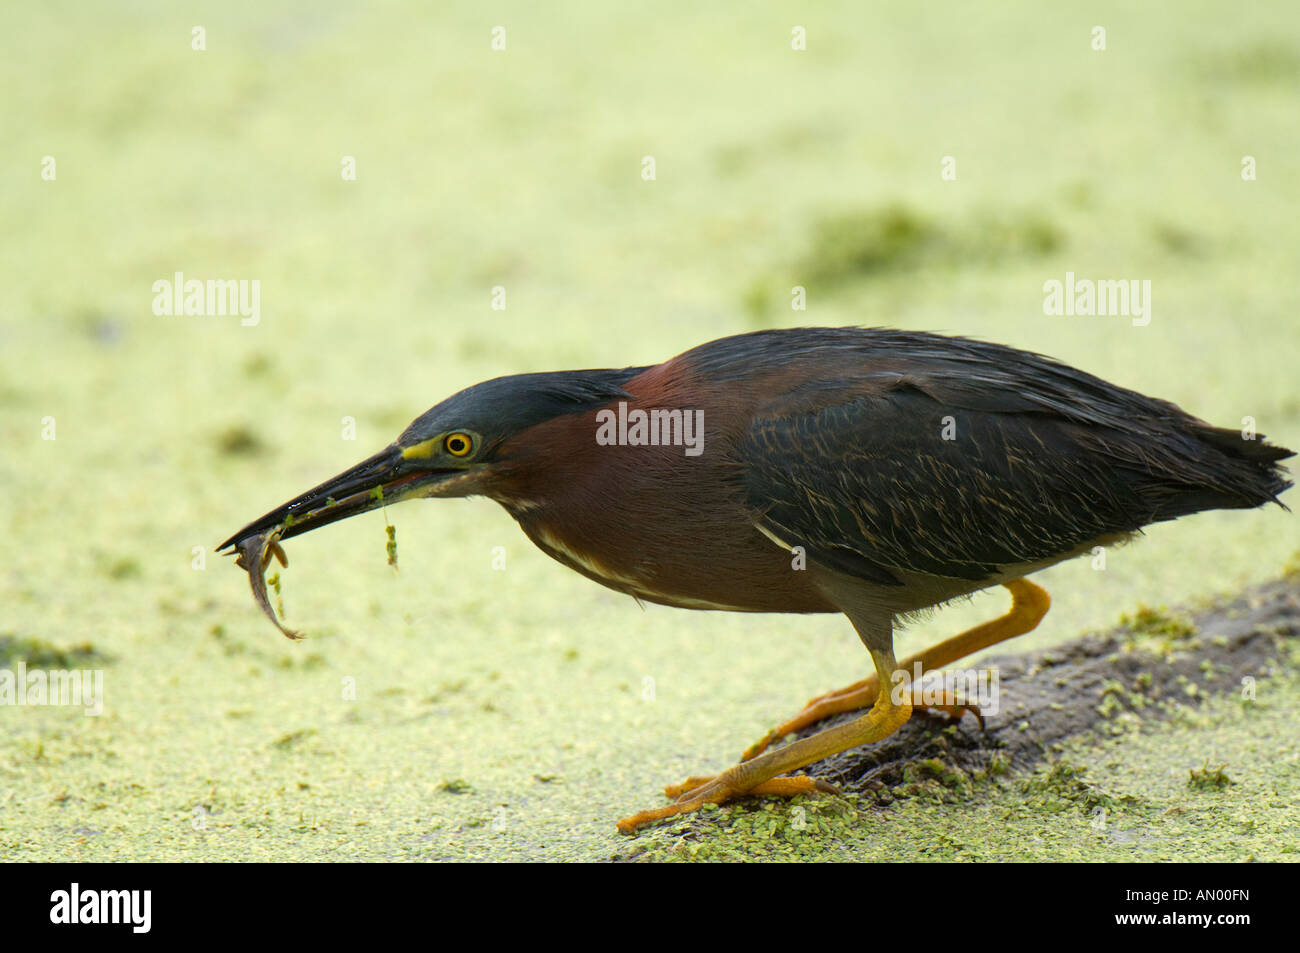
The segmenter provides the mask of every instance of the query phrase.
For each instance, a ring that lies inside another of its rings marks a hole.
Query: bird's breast
[[[746,519],[734,524],[690,533],[686,524],[675,524],[675,531],[643,525],[620,532],[617,519],[598,530],[580,519],[549,521],[539,512],[520,519],[521,528],[543,552],[575,571],[607,587],[648,602],[690,609],[733,611],[786,612],[835,611],[808,578],[808,574],[792,568],[790,555],[768,540]]]

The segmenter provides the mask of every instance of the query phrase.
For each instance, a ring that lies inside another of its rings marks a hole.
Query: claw
[[[981,731],[985,731],[985,721],[979,705],[957,704],[951,705],[938,705],[924,706],[924,710],[941,714],[948,719],[949,724],[958,724],[966,712],[971,713],[976,719]]]

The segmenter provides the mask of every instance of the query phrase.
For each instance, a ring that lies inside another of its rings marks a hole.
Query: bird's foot
[[[743,792],[747,796],[768,796],[791,797],[801,794],[817,792],[830,793],[841,793],[834,785],[816,778],[802,776],[784,776],[772,778]],[[721,776],[693,776],[678,784],[665,785],[664,792],[667,797],[678,799],[717,780]]]
[[[822,780],[804,776],[784,776],[771,778],[756,784],[748,785],[736,775],[733,769],[716,776],[693,776],[678,784],[671,784],[665,787],[665,794],[674,800],[672,804],[642,811],[619,821],[617,826],[621,832],[629,834],[644,826],[663,819],[699,810],[708,804],[721,804],[743,796],[775,796],[790,797],[811,792],[840,793],[836,787]]]
[[[949,724],[957,724],[967,711],[975,717],[982,732],[986,728],[982,711],[978,705],[958,703],[949,705],[922,705],[916,707],[922,710],[941,714],[946,716]]]
[[[835,715],[868,708],[876,701],[876,682],[873,678],[840,691],[826,694],[812,700],[794,717],[770,731],[761,739],[746,750],[741,757],[742,762],[753,759],[779,740]],[[985,726],[981,709],[977,705],[961,703],[947,704],[915,704],[916,709],[945,714],[951,724],[957,724],[967,711],[974,715],[982,731]]]
[[[837,791],[832,785],[812,777],[794,776],[790,773],[850,748],[877,741],[894,733],[911,716],[912,704],[905,691],[895,700],[890,693],[879,693],[870,710],[853,720],[827,728],[816,734],[733,766],[714,778],[692,777],[682,784],[665,789],[668,796],[677,798],[672,804],[638,813],[619,821],[618,828],[625,833],[630,833],[649,823],[700,809],[707,804],[720,804],[743,795],[770,794],[787,796],[815,791]],[[891,678],[897,667],[891,650],[869,647],[878,680]]]
[[[1051,600],[1046,591],[1021,577],[1002,584],[1012,595],[1012,607],[1006,614],[962,633],[904,660],[899,667],[911,674],[919,664],[921,673],[927,674],[1007,639],[1033,630],[1049,609]],[[814,698],[795,716],[771,731],[743,753],[742,763],[760,755],[775,742],[836,714],[865,708],[875,703],[879,678],[877,674],[844,689]],[[954,721],[959,719],[964,711],[970,711],[984,728],[982,712],[975,706],[962,704],[926,706],[946,712]]]
[[[826,693],[811,700],[793,717],[770,731],[761,739],[745,750],[740,760],[744,762],[758,756],[774,743],[791,734],[795,734],[812,725],[838,714],[869,708],[876,701],[878,679],[874,676],[838,691]]]

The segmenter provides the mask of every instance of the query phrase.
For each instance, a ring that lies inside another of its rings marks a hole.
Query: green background
[[[290,645],[254,609],[244,576],[210,548],[248,520],[381,448],[427,406],[486,377],[529,371],[654,363],[716,336],[777,325],[881,325],[967,334],[1039,351],[1232,428],[1249,416],[1277,443],[1299,447],[1300,250],[1300,16],[1294,3],[1021,3],[984,5],[593,4],[231,3],[194,11],[150,3],[5,5],[0,17],[0,275],[0,633],[7,659],[89,644],[105,668],[106,712],[0,707],[0,859],[248,859],[601,858],[630,849],[613,820],[659,801],[661,783],[719,767],[810,696],[858,677],[869,661],[845,619],[644,609],[552,563],[489,501],[394,506],[401,573],[385,565],[384,517],[377,512],[292,541],[283,591],[289,622],[311,638]],[[908,804],[798,849],[863,857],[1012,856],[1040,836],[1036,855],[1276,857],[1294,840],[1300,776],[1293,727],[1300,708],[1293,686],[1268,695],[1273,728],[1194,718],[1116,755],[1089,754],[1100,782],[1147,797],[1160,845],[1093,836],[1078,812],[981,821],[1019,798],[998,788],[968,806]],[[1143,602],[1181,604],[1277,575],[1300,541],[1295,518],[1274,508],[1190,517],[1109,554],[1104,573],[1078,560],[1040,574],[1055,608],[1024,647],[1064,642]],[[1153,282],[1152,319],[1044,316],[1042,284],[1066,274]],[[261,320],[152,314],[154,280],[185,276],[261,281]],[[904,653],[1002,611],[1000,590],[943,610],[900,639]],[[1207,758],[1228,762],[1240,822],[1176,780]],[[1205,823],[1172,822],[1164,810],[1189,799]],[[717,844],[756,857],[737,833],[717,832]],[[789,310],[795,284],[807,286],[807,312]],[[1255,156],[1258,180],[1242,181],[1242,156]],[[790,49],[795,25],[807,28],[807,50]],[[356,156],[357,181],[341,177],[343,156]],[[940,178],[943,156],[956,158],[956,181]],[[506,288],[506,310],[490,308],[493,286]],[[42,180],[42,157],[54,156],[58,178]]]

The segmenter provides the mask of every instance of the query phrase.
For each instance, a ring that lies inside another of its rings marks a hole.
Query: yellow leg
[[[1004,584],[1012,595],[1012,606],[1006,614],[962,633],[904,660],[900,666],[912,675],[915,662],[920,662],[922,673],[946,666],[970,654],[1010,638],[1029,632],[1037,626],[1050,607],[1050,596],[1045,590],[1022,577]],[[742,754],[742,762],[760,755],[775,741],[834,715],[868,707],[874,702],[877,692],[877,679],[875,675],[839,691],[826,694],[813,699],[797,715],[771,731]],[[961,712],[944,709],[959,717]]]
[[[800,794],[818,792],[836,794],[841,793],[836,786],[823,780],[806,776],[779,776],[760,783],[745,793],[756,796],[771,796],[792,797]]]
[[[800,794],[818,792],[837,794],[841,792],[834,785],[820,779],[804,776],[782,776],[772,778],[755,786],[746,793],[753,796],[771,796],[792,797]],[[715,776],[694,776],[679,784],[670,784],[665,786],[664,791],[667,796],[675,799],[714,780]]]
[[[631,833],[640,827],[658,820],[697,810],[709,803],[722,803],[742,795],[754,793],[797,793],[817,787],[814,779],[777,777],[845,750],[885,738],[907,721],[911,713],[910,691],[880,692],[868,713],[850,722],[823,730],[817,734],[734,766],[712,779],[690,779],[703,782],[691,788],[690,781],[680,787],[686,790],[670,805],[644,811],[619,821],[618,826],[623,833]],[[892,651],[871,650],[878,680],[888,682],[897,667]],[[900,686],[907,688],[906,671]]]

